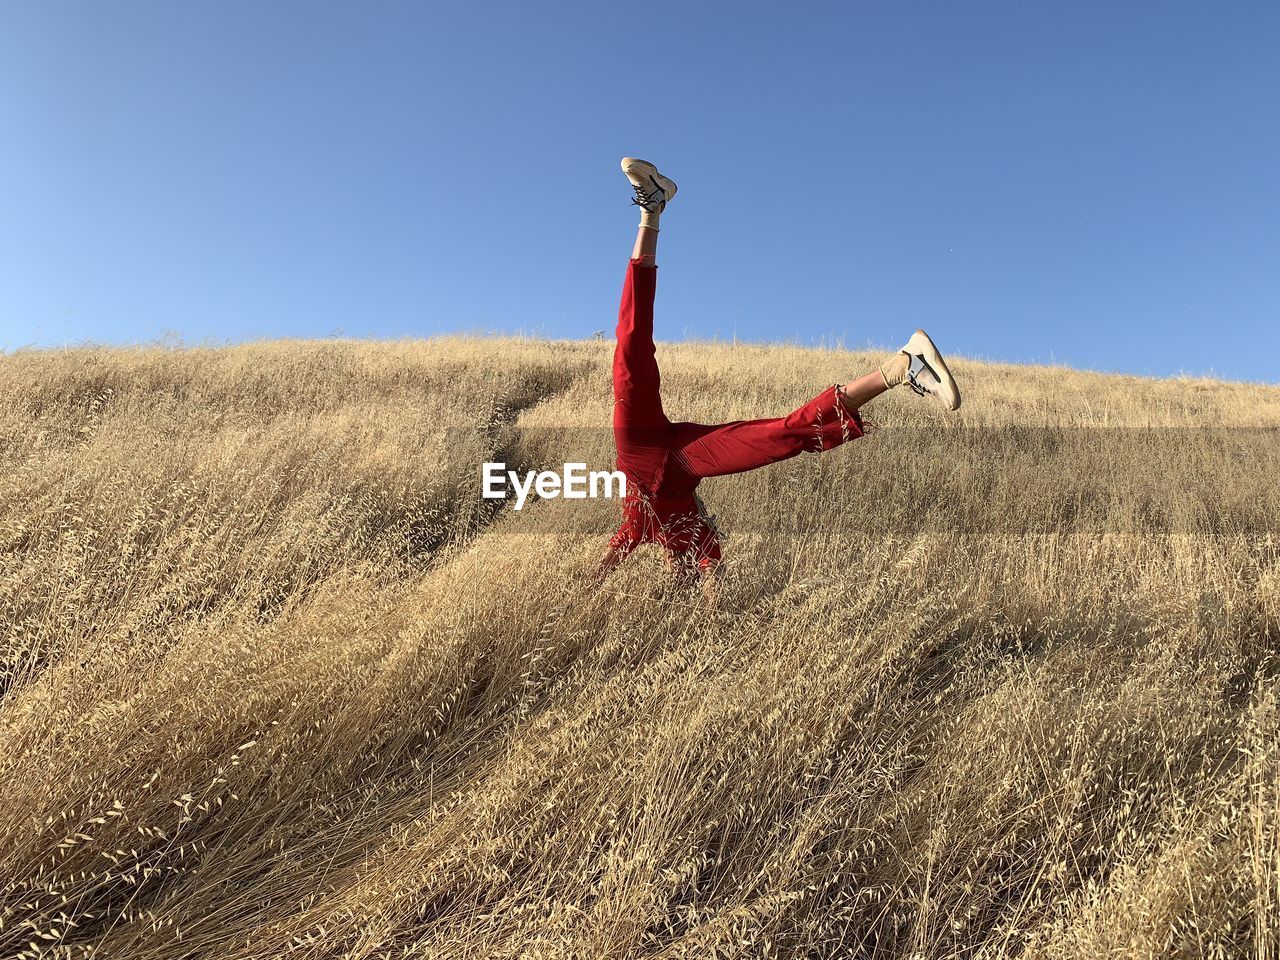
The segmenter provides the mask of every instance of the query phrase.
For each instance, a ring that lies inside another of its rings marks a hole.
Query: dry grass
[[[1277,535],[1280,389],[1202,381],[1159,381],[962,362],[966,409],[943,422],[907,394],[886,397],[871,410],[882,431],[837,452],[703,485],[727,535],[728,574],[720,608],[708,617],[698,597],[664,589],[657,556],[639,556],[595,595],[581,586],[617,509],[610,503],[542,504],[496,515],[478,500],[478,460],[607,459],[608,345],[454,340],[394,344],[282,342],[225,349],[22,352],[0,360],[0,956],[195,957],[1277,957],[1280,953],[1280,790],[1277,725],[1280,541]],[[722,419],[783,411],[870,361],[844,352],[685,345],[661,348],[669,410],[685,419]]]

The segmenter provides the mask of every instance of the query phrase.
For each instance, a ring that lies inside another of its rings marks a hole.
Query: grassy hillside
[[[527,466],[610,459],[608,344],[455,339],[392,344],[281,342],[225,349],[26,351],[0,358],[0,957],[424,957],[1280,957],[1280,671],[1280,389],[1196,380],[1164,381],[959,362],[966,406],[949,419],[900,390],[868,409],[880,430],[839,450],[702,486],[725,534],[727,569],[719,608],[666,586],[661,558],[646,550],[594,593],[584,584],[617,515],[609,501],[539,502],[516,514],[479,499],[478,462],[493,458]],[[871,365],[868,354],[684,344],[659,348],[671,416],[711,421],[780,413]]]

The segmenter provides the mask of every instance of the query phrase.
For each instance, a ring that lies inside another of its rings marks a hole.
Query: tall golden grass
[[[966,407],[949,419],[901,390],[867,409],[882,429],[834,452],[703,484],[725,536],[727,567],[717,608],[664,583],[662,558],[642,552],[596,592],[585,586],[617,508],[607,501],[537,502],[518,514],[479,500],[479,462],[505,458],[529,466],[609,459],[609,344],[447,339],[418,342],[275,342],[221,349],[86,349],[15,352],[0,363],[0,957],[136,958],[419,957],[1280,957],[1280,802],[1277,641],[1280,630],[1280,389],[1200,380],[1163,381],[961,361]],[[701,344],[660,347],[670,414],[710,421],[781,413],[877,359],[861,353]]]

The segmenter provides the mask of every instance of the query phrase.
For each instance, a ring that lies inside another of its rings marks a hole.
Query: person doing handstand
[[[721,545],[714,523],[695,491],[702,479],[747,471],[809,452],[824,452],[865,434],[860,409],[884,391],[904,383],[919,395],[937,399],[950,411],[960,407],[960,394],[953,376],[933,341],[923,330],[916,330],[904,347],[876,369],[848,383],[829,387],[785,417],[712,424],[670,421],[663,408],[653,334],[657,244],[660,217],[677,192],[676,184],[647,161],[624,157],[621,165],[635,192],[632,202],[641,208],[640,225],[624,281],[613,362],[613,425],[618,467],[626,479],[623,520],[598,568],[601,579],[643,543],[661,545],[678,577],[690,580],[715,571],[721,559]]]

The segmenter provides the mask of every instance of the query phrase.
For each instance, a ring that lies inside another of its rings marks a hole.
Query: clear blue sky
[[[955,353],[1162,375],[1189,372],[1280,382],[1280,7],[1270,2],[680,3],[176,2],[0,0],[0,346],[149,340],[174,331],[189,341],[332,335],[394,337],[470,329],[580,338],[610,327],[636,218],[617,161],[625,153],[659,161],[682,186],[662,228],[659,336],[897,345],[919,324]]]

